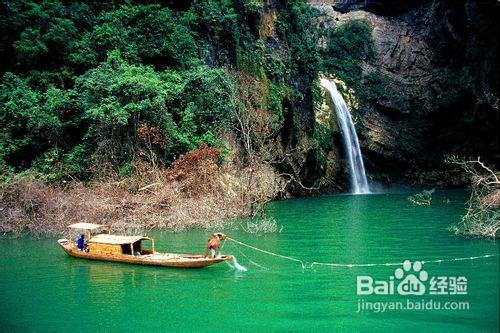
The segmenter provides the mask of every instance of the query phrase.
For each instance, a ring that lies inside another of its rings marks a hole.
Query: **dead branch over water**
[[[480,160],[480,158],[474,159],[461,159],[456,156],[451,156],[446,159],[447,163],[456,164],[460,166],[470,177],[470,187],[471,191],[469,199],[467,203],[467,211],[458,225],[451,229],[457,234],[468,236],[479,237],[498,238],[500,227],[500,190],[499,173],[495,171]]]

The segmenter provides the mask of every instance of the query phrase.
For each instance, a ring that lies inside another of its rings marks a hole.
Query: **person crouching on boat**
[[[82,234],[80,238],[78,239],[77,244],[77,248],[81,250],[82,251],[88,252],[88,249],[84,239],[85,236]]]
[[[214,233],[209,239],[208,241],[206,250],[204,256],[206,258],[210,258],[212,259],[216,257],[216,252],[221,249],[220,248],[220,242],[221,240],[225,240],[227,238],[225,234],[219,233]]]

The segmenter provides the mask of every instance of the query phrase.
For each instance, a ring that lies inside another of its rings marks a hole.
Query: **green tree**
[[[328,41],[328,45],[326,49],[323,53],[324,65],[328,71],[334,73],[351,86],[355,85],[361,78],[362,74],[362,63],[371,59],[374,55],[373,39],[371,35],[371,28],[366,22],[354,20],[336,27],[329,37]]]

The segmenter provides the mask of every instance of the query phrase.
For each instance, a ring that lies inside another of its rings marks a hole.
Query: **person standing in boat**
[[[220,248],[220,242],[221,240],[225,240],[227,238],[225,234],[219,233],[214,233],[209,239],[208,241],[206,250],[204,256],[206,258],[210,258],[212,259],[216,257],[216,252],[221,249]]]

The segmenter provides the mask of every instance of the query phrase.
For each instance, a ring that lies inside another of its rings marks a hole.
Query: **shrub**
[[[246,221],[246,226],[242,226],[242,228],[245,232],[253,234],[260,233],[281,233],[283,229],[283,226],[278,226],[276,220],[272,217],[269,218],[265,217],[260,219],[254,218]]]
[[[436,190],[433,189],[429,190],[425,190],[421,192],[414,195],[408,197],[408,200],[415,205],[425,205],[429,206],[431,203],[432,199],[432,195],[435,191]]]
[[[336,27],[328,38],[327,46],[323,53],[324,66],[328,71],[333,73],[344,81],[352,87],[361,78],[363,61],[367,61],[374,56],[374,52],[373,39],[371,35],[371,28],[366,22],[358,20],[353,20]]]
[[[218,165],[221,155],[220,150],[212,147],[208,147],[202,143],[199,149],[189,152],[181,157],[173,163],[170,168],[166,171],[167,179],[174,181],[181,182],[182,186],[181,191],[188,196],[197,196],[205,194],[215,190],[219,190],[220,185],[216,180],[215,176],[218,169]]]

